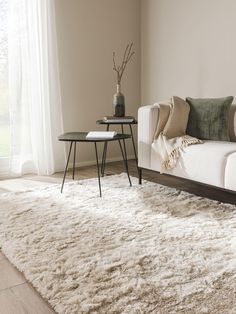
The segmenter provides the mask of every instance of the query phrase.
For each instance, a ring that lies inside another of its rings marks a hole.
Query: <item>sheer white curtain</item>
[[[57,136],[63,132],[61,104],[56,37],[55,25],[54,4],[53,0],[9,0],[8,5],[8,79],[9,84],[8,88],[11,138],[10,141],[10,153],[8,167],[8,175],[14,176],[32,172],[42,175],[46,175],[51,174],[58,170],[62,169],[65,161],[65,146],[57,141]]]

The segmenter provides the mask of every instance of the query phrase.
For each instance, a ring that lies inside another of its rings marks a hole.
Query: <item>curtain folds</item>
[[[11,141],[11,150],[9,160],[8,175],[13,176],[18,176],[27,173],[36,173],[40,175],[49,175],[64,168],[63,167],[65,162],[65,146],[57,141],[57,136],[63,132],[61,101],[57,49],[55,22],[54,4],[53,0],[9,0],[8,37],[8,58],[9,80],[9,103],[10,119]]]

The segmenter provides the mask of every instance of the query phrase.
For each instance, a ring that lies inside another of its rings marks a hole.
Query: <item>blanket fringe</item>
[[[163,161],[162,166],[165,170],[169,170],[173,168],[176,164],[176,163],[180,156],[181,151],[185,148],[191,145],[204,143],[203,142],[203,141],[199,139],[186,135],[185,135],[181,138],[181,142],[180,145],[172,150],[167,159]]]

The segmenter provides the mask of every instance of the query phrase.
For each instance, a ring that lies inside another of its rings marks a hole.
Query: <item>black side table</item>
[[[109,131],[110,127],[110,125],[120,125],[121,127],[122,134],[124,134],[124,125],[128,125],[130,130],[130,134],[132,141],[135,158],[137,169],[139,174],[138,161],[137,154],[135,145],[132,127],[132,125],[136,125],[138,123],[137,120],[134,119],[132,122],[128,121],[127,122],[111,121],[107,122],[103,120],[97,120],[96,122],[97,124],[106,125],[106,131]],[[101,175],[104,176],[105,171],[106,159],[108,142],[104,143],[104,147],[103,151],[101,169]],[[123,146],[125,153],[126,151],[126,145],[124,139],[123,141]],[[127,157],[127,152],[126,155]]]
[[[59,136],[58,139],[60,141],[70,142],[70,147],[63,178],[61,189],[61,193],[62,193],[67,172],[71,153],[73,144],[74,144],[73,168],[73,173],[72,177],[74,181],[75,168],[76,150],[76,144],[77,142],[81,142],[94,143],[95,149],[96,161],[99,187],[100,197],[102,196],[101,188],[100,173],[98,158],[97,144],[98,142],[102,142],[105,144],[112,141],[118,141],[120,148],[125,167],[127,174],[130,186],[132,186],[131,180],[130,179],[127,159],[127,155],[126,150],[123,150],[121,143],[121,139],[125,144],[125,140],[131,137],[131,135],[127,134],[118,134],[112,138],[91,138],[87,139],[86,137],[88,133],[86,132],[69,132],[71,133],[66,133]]]

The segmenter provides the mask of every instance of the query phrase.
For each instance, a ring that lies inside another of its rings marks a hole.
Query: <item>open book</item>
[[[113,138],[116,134],[117,136],[117,132],[113,131],[91,131],[90,133],[89,131],[86,137],[87,139],[100,138]]]

